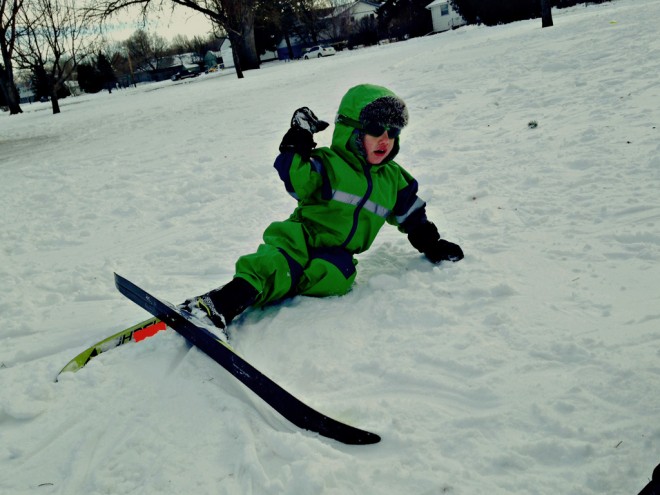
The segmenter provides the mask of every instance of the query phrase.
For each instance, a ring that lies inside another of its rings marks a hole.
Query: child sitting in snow
[[[427,219],[424,202],[417,196],[418,185],[412,176],[393,160],[399,151],[399,135],[408,122],[408,113],[404,102],[387,88],[365,84],[351,88],[342,99],[336,118],[331,147],[315,148],[313,134],[328,128],[328,123],[318,119],[310,109],[304,107],[295,111],[290,128],[283,138],[275,166],[288,192],[298,201],[298,206],[289,219],[271,224],[263,234],[264,243],[258,247],[257,252],[238,258],[234,279],[224,286],[186,301],[182,306],[189,311],[200,310],[219,328],[224,328],[238,315],[251,306],[260,306],[296,295],[320,296],[341,295],[349,291],[355,278],[357,261],[354,255],[368,250],[381,227],[386,221],[407,235],[411,244],[432,262],[457,261],[464,257],[459,245],[441,239],[435,225]]]

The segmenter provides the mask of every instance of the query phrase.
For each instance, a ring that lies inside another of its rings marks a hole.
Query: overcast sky
[[[158,15],[150,14],[146,28],[150,32],[154,32],[169,40],[178,34],[186,35],[190,38],[197,36],[205,37],[210,32],[212,25],[204,16],[190,9],[177,7],[173,10],[166,10]],[[130,9],[106,25],[108,29],[106,34],[109,38],[121,41],[127,39],[138,29],[143,27],[141,16],[138,9]]]

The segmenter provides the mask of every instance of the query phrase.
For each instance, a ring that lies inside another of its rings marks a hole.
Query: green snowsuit
[[[287,220],[270,224],[263,235],[263,241],[256,253],[244,256],[237,261],[235,277],[243,278],[256,288],[259,294],[255,304],[261,305],[297,294],[316,296],[341,295],[349,291],[355,278],[357,261],[353,255],[367,250],[386,221],[405,233],[426,221],[425,203],[417,197],[417,183],[412,176],[392,160],[400,148],[397,136],[392,153],[379,165],[369,165],[365,159],[360,143],[363,134],[357,129],[338,121],[335,125],[331,146],[315,149],[308,160],[295,153],[283,153],[276,158],[275,166],[289,193],[297,199],[299,205]],[[385,88],[371,85],[361,85],[351,89],[342,100],[337,113],[358,122],[362,108],[378,98],[395,95]]]

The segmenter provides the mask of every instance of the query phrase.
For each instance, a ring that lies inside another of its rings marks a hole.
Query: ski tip
[[[378,443],[381,441],[381,437],[379,435],[369,432],[365,432],[368,434],[363,437],[360,440],[357,444],[358,445],[370,445]]]
[[[320,435],[328,437],[347,445],[372,445],[381,442],[381,437],[374,433],[347,425],[341,423],[338,425],[342,428],[335,429],[334,431],[325,431],[319,430],[318,432]]]

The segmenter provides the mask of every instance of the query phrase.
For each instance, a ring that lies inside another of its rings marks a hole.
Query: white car
[[[317,58],[334,55],[337,53],[333,47],[327,47],[319,45],[310,48],[306,50],[303,56],[304,59]]]

